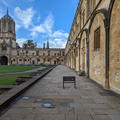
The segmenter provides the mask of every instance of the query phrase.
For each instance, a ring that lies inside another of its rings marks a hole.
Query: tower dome
[[[5,33],[3,32],[10,33],[15,33],[15,23],[11,16],[9,15],[8,10],[7,8],[7,12],[6,15],[3,16],[0,20],[0,32]]]
[[[0,19],[5,20],[10,20],[14,21],[10,15],[9,16],[8,10],[7,8],[7,12],[6,15],[5,15]]]

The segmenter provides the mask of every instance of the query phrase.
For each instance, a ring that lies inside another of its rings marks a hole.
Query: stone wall
[[[111,17],[110,32],[110,74],[109,72],[110,78],[109,77],[110,83],[110,88],[111,88],[116,91],[120,93],[120,4],[119,6],[120,2],[119,0],[116,0],[113,7]]]
[[[120,1],[118,0],[92,0],[92,3],[90,7],[91,0],[81,0],[79,3],[74,19],[69,36],[66,46],[65,51],[65,64],[76,71],[85,71],[86,74],[93,80],[105,87],[113,90],[120,93],[120,49],[119,51],[120,45],[120,5],[119,7]],[[100,28],[100,47],[99,49],[95,49],[95,31],[98,29],[96,28]],[[77,51],[78,48],[79,57],[75,55],[74,51]],[[71,44],[69,44],[70,42],[71,40]],[[76,62],[73,61],[76,60]]]

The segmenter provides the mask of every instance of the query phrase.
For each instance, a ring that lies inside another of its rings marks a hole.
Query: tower
[[[15,23],[11,16],[9,15],[8,8],[6,14],[6,15],[1,18],[0,21],[0,57],[1,55],[0,60],[0,65],[4,65],[11,64],[11,56],[10,58],[11,54],[11,50],[14,48],[16,48],[16,40],[15,27]]]

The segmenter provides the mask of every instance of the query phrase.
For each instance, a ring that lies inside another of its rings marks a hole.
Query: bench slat
[[[64,87],[64,83],[74,83],[74,88],[76,88],[76,81],[75,76],[63,76],[63,89]]]

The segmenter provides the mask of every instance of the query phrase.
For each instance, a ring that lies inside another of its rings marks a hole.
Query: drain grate
[[[45,108],[55,108],[55,106],[51,103],[45,103],[41,105]]]
[[[27,100],[31,97],[25,96],[23,97],[22,98],[22,99]]]
[[[36,102],[42,102],[44,100],[41,98],[39,98],[34,101]]]

